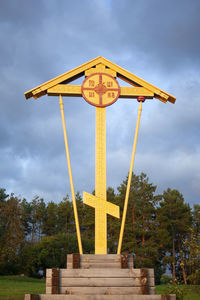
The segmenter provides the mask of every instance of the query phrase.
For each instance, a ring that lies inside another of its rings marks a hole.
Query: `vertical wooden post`
[[[37,294],[31,294],[31,300],[39,300],[39,295]]]
[[[128,267],[128,254],[121,254],[121,268],[123,269],[127,269]]]
[[[96,107],[96,125],[95,148],[95,196],[99,198],[98,201],[101,201],[102,203],[99,208],[100,209],[95,209],[95,254],[107,254],[107,215],[104,211],[105,202],[107,197],[106,192],[106,108],[102,108]]]
[[[25,294],[24,299],[25,300],[40,300],[40,298],[38,294]]]
[[[170,295],[161,295],[161,300],[170,300]]]
[[[148,273],[148,269],[144,268],[143,268],[140,270],[141,274],[140,280],[141,286],[141,294],[144,295],[148,295],[149,293],[149,286]]]
[[[51,294],[59,294],[59,268],[53,268],[52,271],[52,280],[51,285],[52,289]]]
[[[80,257],[79,253],[76,253],[72,254],[72,268],[75,269],[79,269],[80,267]]]

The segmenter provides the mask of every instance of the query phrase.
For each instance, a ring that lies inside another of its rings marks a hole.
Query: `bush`
[[[164,273],[161,277],[161,284],[169,284],[171,280],[171,277],[169,275],[165,274]]]
[[[69,234],[59,234],[54,236],[44,237],[39,243],[33,244],[29,244],[25,246],[22,256],[22,272],[29,276],[35,277],[39,277],[39,274],[43,272],[44,275],[47,268],[56,268],[54,267],[62,268],[66,268],[66,254],[74,253],[78,252],[77,244],[77,240],[75,235]],[[83,240],[83,246],[85,250],[85,253],[91,253],[93,250],[93,241],[89,240]]]

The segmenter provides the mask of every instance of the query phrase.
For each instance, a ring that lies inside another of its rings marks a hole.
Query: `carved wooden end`
[[[72,268],[75,269],[79,269],[80,267],[80,254],[78,253],[74,253],[72,256]]]
[[[121,268],[123,269],[127,269],[128,267],[128,254],[121,254]]]
[[[59,268],[53,268],[52,271],[52,287],[51,294],[59,294]]]
[[[140,280],[141,286],[141,294],[144,295],[148,295],[149,293],[149,284],[148,280],[149,282],[148,277],[148,270],[149,269],[143,268],[140,270],[141,274]]]

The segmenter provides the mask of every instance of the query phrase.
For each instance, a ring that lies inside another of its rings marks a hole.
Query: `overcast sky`
[[[145,172],[153,184],[157,185],[157,194],[168,188],[177,189],[183,194],[185,201],[192,205],[200,200],[200,83],[200,0],[194,0],[75,0],[0,0],[0,96],[0,187],[23,197],[30,201],[36,194],[48,201],[60,202],[70,189],[58,97],[43,96],[37,100],[25,100],[24,92],[100,55],[110,60],[163,90],[177,97],[176,104],[165,104],[156,99],[144,102],[134,168],[136,175]],[[87,103],[81,98],[63,98],[75,190],[82,194],[83,190],[90,192],[94,189],[95,153],[95,108]],[[115,188],[126,178],[129,168],[137,114],[138,104],[136,100],[119,99],[115,104],[107,108],[107,185]]]

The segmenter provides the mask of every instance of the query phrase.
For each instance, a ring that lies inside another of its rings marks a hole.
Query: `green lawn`
[[[44,294],[45,292],[45,279],[37,279],[24,276],[0,276],[0,300],[23,300],[24,298],[24,294]]]
[[[24,276],[0,276],[0,300],[23,300],[24,298],[24,294],[44,294],[45,292],[45,279],[37,279]],[[188,286],[180,285],[182,286],[178,286],[184,293],[184,300],[199,300],[200,298],[200,286]],[[156,294],[168,294],[169,292],[169,287],[166,285],[158,285],[160,286],[156,286]]]
[[[188,285],[179,285],[175,287],[176,290],[182,292],[183,294],[183,299],[186,300],[200,300],[200,286]],[[160,286],[156,286],[156,294],[167,294],[171,293],[175,294],[175,292],[172,292],[173,287],[171,286],[168,287],[167,285],[158,285]]]

